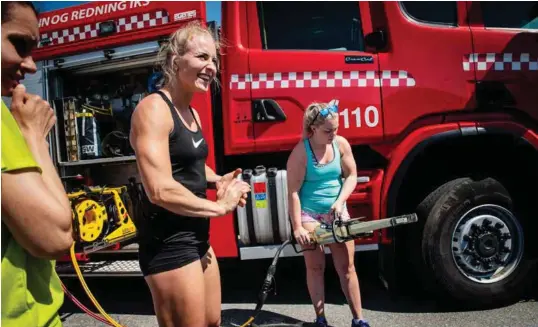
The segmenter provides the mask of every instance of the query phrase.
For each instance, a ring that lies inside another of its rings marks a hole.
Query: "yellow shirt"
[[[47,260],[34,257],[18,244],[3,222],[2,224],[1,275],[1,327],[58,327],[62,326],[59,316],[58,311],[63,303],[64,297],[59,278],[55,270],[55,261]],[[2,101],[1,126],[1,141],[2,147],[1,159],[2,173],[25,168],[35,168],[41,172],[40,168],[35,161],[23,137],[17,124],[8,108]]]

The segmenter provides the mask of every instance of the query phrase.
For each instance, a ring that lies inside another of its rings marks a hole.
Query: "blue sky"
[[[39,11],[43,12],[63,8],[85,3],[89,2],[91,1],[33,1],[34,4]],[[210,21],[216,20],[218,25],[222,24],[221,23],[221,15],[220,11],[221,1],[206,1],[207,20]]]

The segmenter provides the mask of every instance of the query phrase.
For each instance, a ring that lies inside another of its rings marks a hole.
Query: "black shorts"
[[[139,262],[141,270],[144,276],[180,268],[204,257],[209,249],[209,227],[210,223],[208,218],[188,217],[170,214],[162,214],[153,217],[150,221],[145,224],[142,230],[139,230]]]

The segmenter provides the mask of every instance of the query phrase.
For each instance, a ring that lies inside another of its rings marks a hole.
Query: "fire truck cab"
[[[532,186],[538,181],[538,60],[537,7],[535,2],[261,2],[222,2],[220,24],[210,23],[217,39],[221,40],[219,85],[206,94],[196,94],[192,104],[199,113],[205,137],[211,150],[207,162],[221,175],[240,166],[253,187],[247,206],[232,214],[211,221],[211,242],[218,257],[234,257],[244,260],[272,257],[279,245],[291,235],[287,209],[286,161],[290,151],[300,139],[304,110],[310,102],[339,100],[340,134],[350,141],[359,172],[357,187],[347,202],[352,216],[373,220],[416,211],[420,223],[376,232],[356,242],[356,250],[378,251],[380,276],[390,289],[405,285],[423,285],[425,289],[467,305],[492,305],[518,299],[535,276],[537,192]],[[83,182],[66,181],[68,193],[85,186],[118,186],[118,195],[137,173],[136,159],[128,141],[130,116],[139,100],[150,92],[148,81],[156,71],[155,62],[159,48],[169,34],[193,19],[206,23],[206,7],[204,2],[102,2],[84,4],[39,14],[41,45],[34,53],[40,71],[26,80],[27,89],[50,101],[59,119],[51,137],[52,152],[62,177],[83,175]],[[115,222],[108,218],[90,228],[83,216],[75,219],[82,242],[100,241]],[[116,210],[114,205],[103,204],[103,210]],[[209,199],[216,199],[216,192],[209,190]],[[416,284],[403,277],[415,278]]]

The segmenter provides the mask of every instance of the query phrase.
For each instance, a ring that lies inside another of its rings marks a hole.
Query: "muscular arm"
[[[351,194],[355,188],[357,183],[357,169],[350,144],[345,138],[339,136],[337,142],[338,140],[339,147],[342,154],[341,162],[342,164],[342,172],[345,179],[343,186],[337,201],[344,203],[348,198]]]
[[[168,139],[173,123],[169,109],[158,104],[156,96],[147,96],[137,107],[132,117],[131,136],[131,142],[137,158],[137,163],[144,187],[151,202],[177,214],[195,217],[217,217],[226,214],[225,207],[219,203],[199,198],[178,182],[173,179],[172,174],[168,146]]]
[[[302,185],[304,179],[306,163],[306,154],[301,143],[295,147],[291,153],[287,163],[287,181],[288,193],[289,213],[291,217],[292,227],[294,230],[302,225],[301,222],[301,208],[299,196],[299,191]]]
[[[27,138],[29,148],[38,164],[42,169],[42,175],[36,169],[25,169],[2,173],[2,211],[7,215],[2,215],[2,219],[8,227],[16,241],[34,256],[49,259],[56,259],[66,254],[73,242],[72,233],[72,214],[68,198],[52,163],[45,140]]]
[[[50,156],[49,151],[49,146],[45,139],[37,140],[33,140],[27,137],[26,136],[27,143],[31,152],[32,152],[34,159],[41,168],[42,170],[42,177],[45,184],[57,201],[59,202],[63,209],[69,212],[69,219],[65,222],[71,225],[71,206],[64,187]]]

